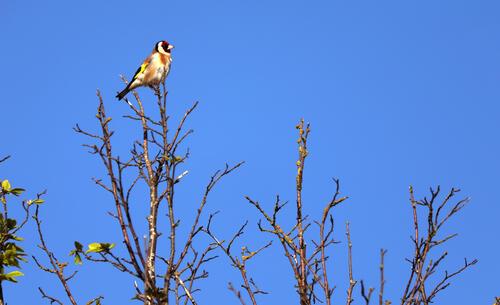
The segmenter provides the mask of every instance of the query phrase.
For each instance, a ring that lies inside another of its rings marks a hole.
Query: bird
[[[160,41],[156,43],[152,52],[143,62],[137,70],[128,85],[120,92],[115,96],[120,100],[124,98],[130,91],[138,87],[147,86],[154,88],[164,81],[169,73],[172,60],[171,52],[174,47],[173,45],[166,41]]]

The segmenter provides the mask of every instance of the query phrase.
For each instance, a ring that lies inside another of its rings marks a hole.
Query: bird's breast
[[[170,62],[168,57],[162,56],[162,54],[155,54],[151,59],[150,66],[148,67],[150,71],[146,76],[146,82],[154,84],[160,83],[165,78],[169,71]]]

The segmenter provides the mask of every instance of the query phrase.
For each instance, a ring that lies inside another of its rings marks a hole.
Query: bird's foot
[[[150,87],[154,92],[156,96],[161,96],[161,92],[160,87],[159,85],[151,85]]]

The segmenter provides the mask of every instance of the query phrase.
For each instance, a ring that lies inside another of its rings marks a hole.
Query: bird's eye
[[[168,50],[168,46],[169,46],[168,42],[164,42],[163,41],[162,46],[164,50]]]

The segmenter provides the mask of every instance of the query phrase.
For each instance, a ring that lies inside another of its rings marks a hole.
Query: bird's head
[[[168,42],[166,41],[159,41],[156,45],[155,49],[156,49],[157,52],[164,54],[170,54],[172,49],[175,47]]]

